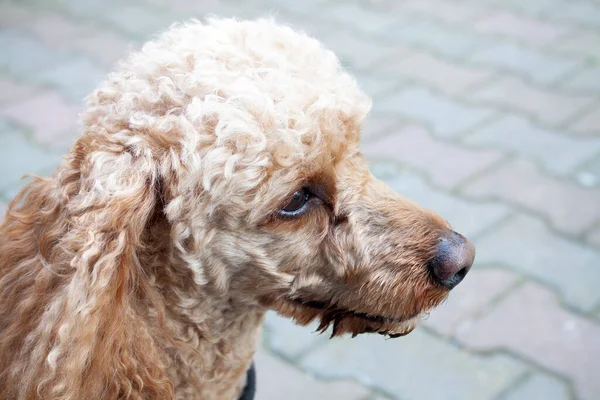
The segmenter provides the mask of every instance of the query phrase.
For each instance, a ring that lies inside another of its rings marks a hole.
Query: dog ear
[[[81,140],[65,174],[77,175],[80,183],[79,191],[69,199],[66,205],[70,228],[61,243],[69,257],[72,277],[65,292],[63,319],[57,328],[57,339],[47,358],[61,365],[51,385],[55,388],[62,387],[66,399],[71,394],[91,393],[91,397],[116,398],[127,392],[131,397],[139,397],[143,393],[153,398],[173,399],[173,388],[166,375],[166,360],[161,359],[152,328],[140,315],[141,297],[156,306],[157,295],[146,281],[139,256],[144,247],[144,234],[151,222],[160,198],[156,163],[150,153],[135,153],[126,148],[119,151],[103,143],[101,151],[88,152],[85,156],[77,158],[77,150],[81,150]],[[165,311],[153,306],[160,317]]]

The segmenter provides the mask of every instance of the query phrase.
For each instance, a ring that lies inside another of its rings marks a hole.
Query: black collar
[[[256,387],[256,374],[254,364],[254,362],[252,362],[247,372],[247,378],[246,385],[243,390],[240,396],[239,400],[253,400],[255,395]]]

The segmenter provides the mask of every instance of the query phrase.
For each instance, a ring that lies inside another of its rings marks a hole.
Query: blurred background
[[[440,213],[478,246],[476,266],[445,303],[408,337],[389,341],[377,335],[331,340],[269,313],[257,359],[258,400],[323,399],[364,400],[402,399],[523,400],[600,399],[600,0],[163,0],[0,0],[0,210],[21,187],[24,173],[51,175],[61,156],[77,137],[77,121],[83,98],[99,83],[117,59],[175,21],[212,14],[245,18],[269,15],[314,35],[336,52],[375,103],[364,130],[363,145],[375,174],[399,192]]]

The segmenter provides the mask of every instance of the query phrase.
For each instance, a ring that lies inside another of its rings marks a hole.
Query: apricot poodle
[[[474,247],[435,214],[398,195],[372,176],[359,149],[359,134],[371,103],[332,53],[314,39],[268,20],[246,21],[211,19],[174,26],[130,56],[88,98],[80,137],[51,178],[35,178],[13,199],[0,229],[0,399],[237,399],[243,391],[265,311],[271,309],[304,325],[318,318],[321,332],[331,328],[332,336],[373,332],[396,337],[412,331],[421,315],[441,302],[472,266]]]

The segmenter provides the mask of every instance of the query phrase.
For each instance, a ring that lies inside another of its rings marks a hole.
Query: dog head
[[[474,259],[474,247],[437,215],[400,196],[372,176],[359,148],[359,134],[371,104],[350,75],[343,71],[335,55],[313,39],[270,21],[239,22],[232,20],[211,20],[174,27],[129,57],[89,99],[84,119],[85,133],[76,150],[79,166],[90,180],[89,191],[113,200],[119,195],[137,193],[138,203],[126,201],[118,207],[137,207],[132,216],[140,226],[153,223],[149,216],[158,205],[169,224],[173,249],[189,270],[195,284],[215,294],[273,310],[306,324],[319,317],[321,331],[333,324],[333,334],[375,332],[397,337],[410,331],[420,316],[444,300],[450,291],[467,273]]]

